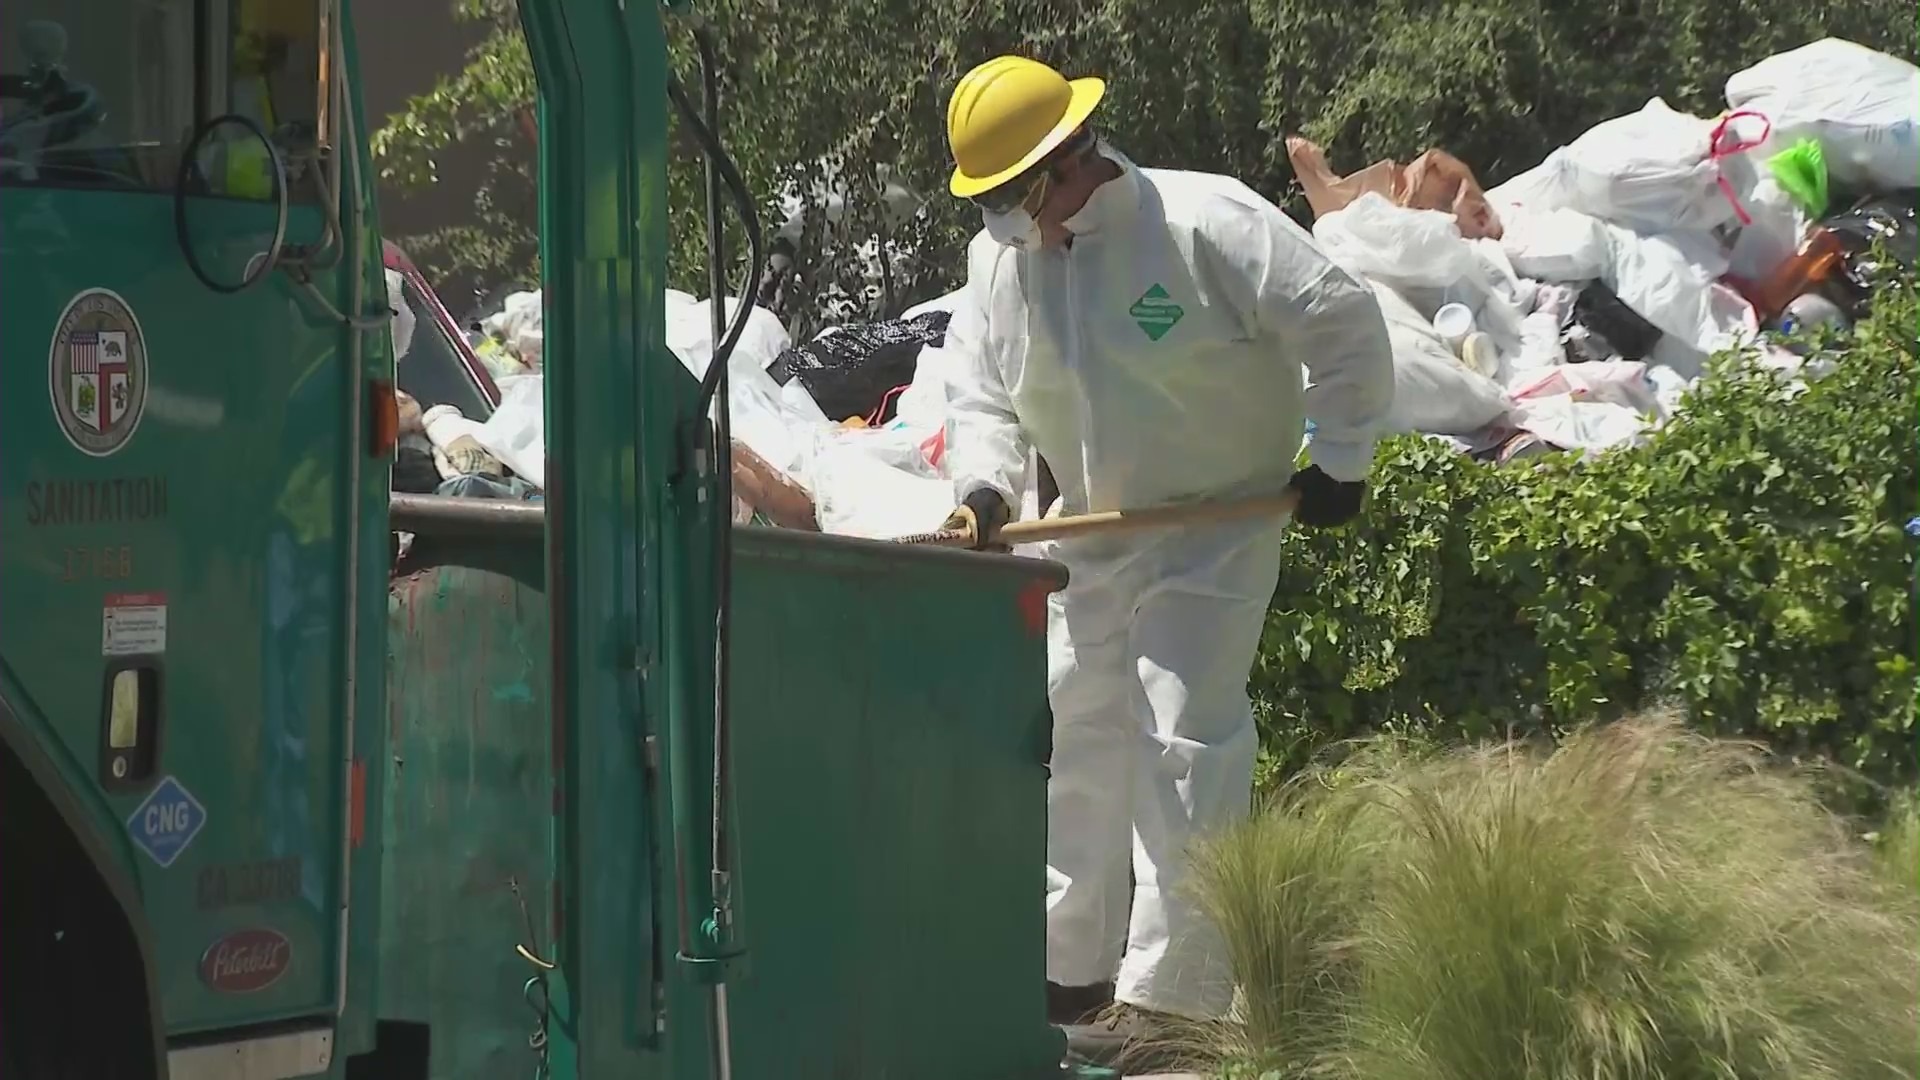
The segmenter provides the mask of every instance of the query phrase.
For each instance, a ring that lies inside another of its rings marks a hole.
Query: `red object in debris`
[[[289,970],[291,959],[291,944],[283,934],[266,927],[235,931],[209,945],[200,962],[200,978],[211,988],[221,993],[241,994],[262,991],[275,983]]]
[[[945,431],[944,426],[919,444],[921,451],[931,466],[939,470],[944,455],[945,447]]]

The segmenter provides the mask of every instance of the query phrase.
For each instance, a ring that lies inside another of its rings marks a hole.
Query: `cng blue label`
[[[207,820],[205,808],[170,774],[159,783],[128,819],[127,824],[133,842],[163,869],[170,867],[201,831]]]

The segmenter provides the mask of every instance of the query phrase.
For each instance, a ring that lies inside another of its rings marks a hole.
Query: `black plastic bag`
[[[908,320],[893,320],[853,325],[783,352],[765,369],[778,385],[798,377],[829,419],[837,420],[879,414],[883,423],[894,396],[889,393],[912,382],[920,351],[925,345],[943,346],[951,313],[935,310]]]
[[[1901,269],[1911,271],[1920,260],[1920,192],[1910,190],[1897,194],[1863,199],[1848,209],[1829,216],[1818,223],[1818,227],[1828,230],[1840,240],[1843,251],[1842,265],[1849,284],[1862,296],[1870,294],[1872,283],[1883,270],[1876,259],[1874,249],[1878,242],[1885,257]]]
[[[1629,306],[1601,281],[1589,281],[1577,296],[1574,307],[1574,321],[1587,331],[1582,335],[1569,335],[1569,358],[1576,362],[1611,359],[1615,355],[1627,360],[1642,360],[1650,353],[1661,336],[1661,331]]]

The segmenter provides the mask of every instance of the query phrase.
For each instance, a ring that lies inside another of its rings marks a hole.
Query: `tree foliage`
[[[486,171],[476,188],[468,221],[421,236],[395,237],[433,278],[474,277],[491,282],[533,282],[538,280],[537,196],[533,138],[534,71],[518,23],[516,0],[450,0],[455,19],[486,24],[487,31],[459,72],[440,78],[430,92],[410,98],[404,111],[389,118],[370,140],[382,181],[410,192],[425,192],[440,183],[443,157],[453,148],[477,142],[488,148]]]
[[[978,219],[945,193],[944,101],[960,74],[983,58],[1009,51],[1035,56],[1070,72],[1103,75],[1111,90],[1097,121],[1136,161],[1234,174],[1278,201],[1292,197],[1284,137],[1299,131],[1321,141],[1342,171],[1441,144],[1494,183],[1526,168],[1600,119],[1636,109],[1657,94],[1678,108],[1718,112],[1725,77],[1770,53],[1832,33],[1912,59],[1920,50],[1911,0],[1846,0],[1787,6],[1755,0],[1204,0],[1172,6],[1141,0],[843,0],[820,4],[775,0],[696,0],[693,16],[667,16],[677,72],[691,89],[698,85],[682,18],[705,18],[722,41],[723,140],[766,206],[763,222],[782,221],[776,197],[790,185],[816,191],[823,161],[838,161],[849,198],[843,238],[810,232],[801,252],[805,291],[861,288],[872,268],[853,242],[883,233],[909,253],[883,306],[896,309],[954,284],[964,240]],[[430,183],[438,155],[457,140],[492,139],[504,164],[481,190],[472,225],[431,243],[426,262],[437,271],[478,268],[505,277],[531,277],[533,223],[525,210],[531,148],[523,133],[534,86],[511,0],[452,0],[462,18],[486,20],[492,29],[466,65],[390,120],[375,144],[385,175],[404,183]],[[671,170],[674,281],[704,294],[701,161],[690,141],[682,140]],[[883,163],[928,199],[922,218],[904,223],[884,221],[874,168]]]

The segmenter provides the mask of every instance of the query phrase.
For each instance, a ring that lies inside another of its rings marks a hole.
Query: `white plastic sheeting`
[[[953,508],[952,483],[927,459],[924,437],[904,426],[873,429],[833,429],[821,434],[815,446],[812,473],[816,514],[823,532],[872,538],[886,538],[936,530]]]
[[[783,324],[768,310],[755,306],[749,311],[748,322],[728,362],[729,420],[733,437],[745,443],[771,465],[807,487],[807,467],[813,430],[828,426],[828,420],[809,396],[794,384],[782,389],[765,370],[792,342]],[[713,351],[710,302],[670,289],[666,295],[666,336],[668,345],[695,379],[703,378]],[[728,324],[738,309],[738,298],[728,298],[722,307]]]
[[[475,435],[475,440],[493,456],[535,486],[544,488],[545,457],[543,376],[536,374],[503,377],[497,380],[502,396],[500,404]]]
[[[1512,393],[1518,427],[1556,445],[1593,453],[1634,443],[1668,414],[1649,372],[1649,365],[1641,362],[1613,361],[1564,365],[1515,382]]]
[[[512,357],[518,360],[520,367],[502,367],[488,363],[496,376],[522,373],[521,369],[537,369],[542,361],[544,340],[543,325],[542,293],[538,290],[511,293],[504,302],[502,310],[488,317],[482,324],[482,329],[503,343]]]
[[[1682,247],[1683,237],[1666,235],[1648,236],[1573,209],[1538,210],[1514,206],[1506,210],[1508,226],[1501,243],[1517,271],[1542,281],[1574,283],[1598,279],[1667,337],[1656,348],[1656,356],[1667,362],[1697,365],[1711,352],[1753,343],[1759,332],[1753,309],[1733,291],[1717,283],[1715,273]]]

